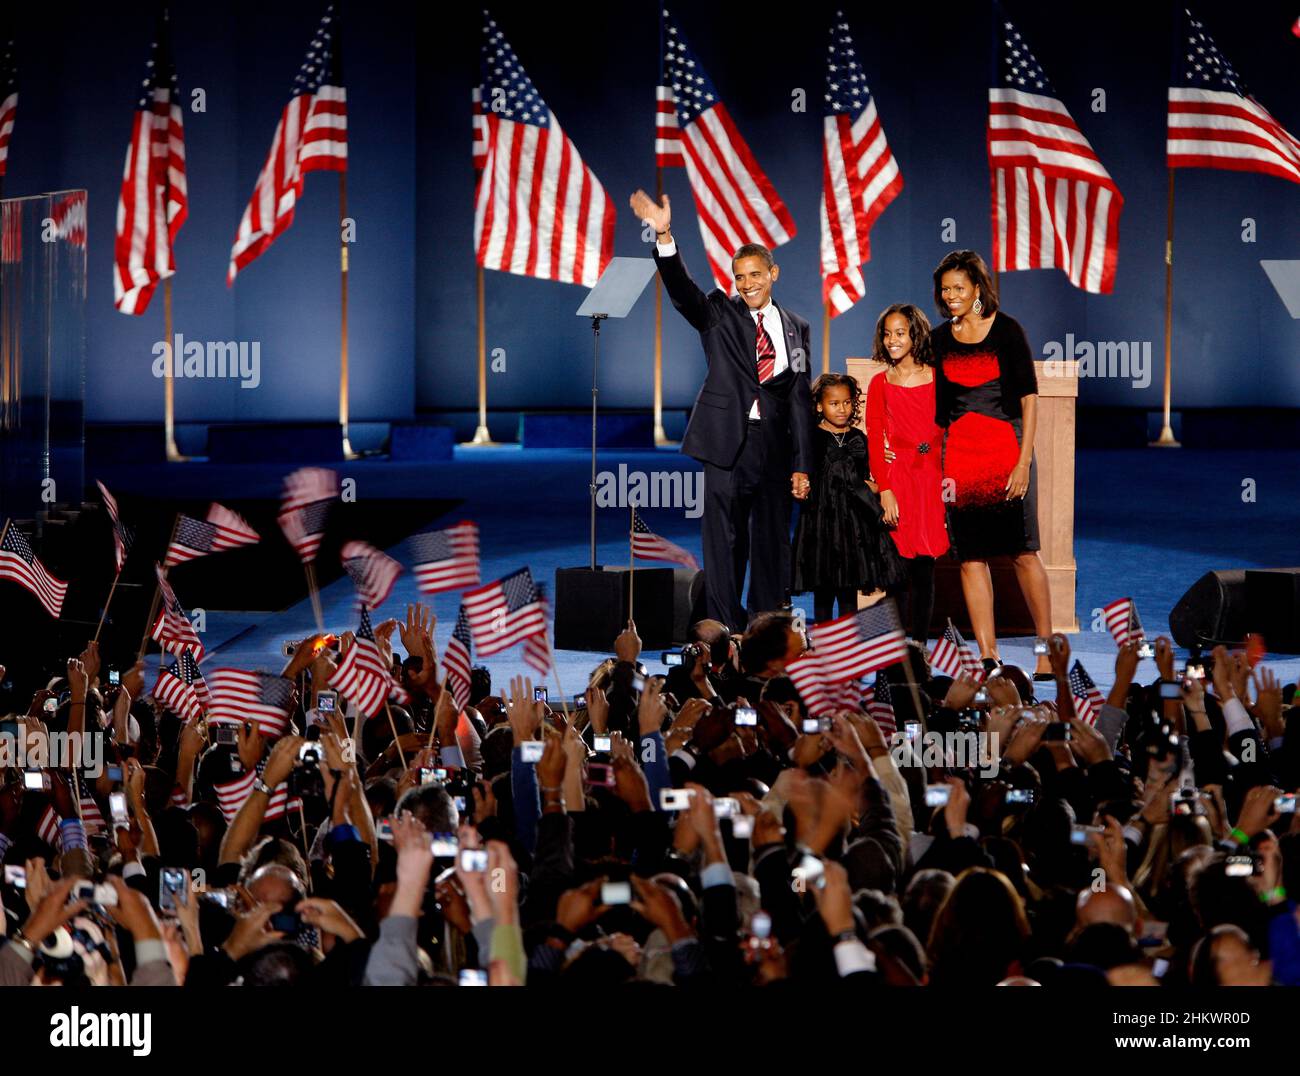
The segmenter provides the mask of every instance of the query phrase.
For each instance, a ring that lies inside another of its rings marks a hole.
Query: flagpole
[[[342,169],[339,173],[340,260],[341,278],[341,308],[339,419],[342,436],[342,448],[345,459],[357,459],[358,455],[351,446],[349,436],[349,364],[348,341],[348,289],[349,253],[344,231],[347,215],[346,192],[346,171]]]
[[[115,574],[115,575],[100,618],[92,641],[98,642],[106,617],[108,609],[110,605],[121,574],[121,568]]]
[[[387,697],[384,701],[385,712],[388,718],[394,739],[394,745],[396,748],[404,771],[408,770],[408,765],[406,761],[404,753],[400,744],[400,739]]]
[[[830,343],[831,321],[831,304],[827,301],[824,305],[822,358],[822,374],[830,373]]]
[[[161,597],[161,589],[160,582],[156,580],[154,593],[137,657],[137,660],[142,660],[146,652],[155,617]],[[181,515],[178,511],[175,517],[173,527],[167,548],[169,550],[175,539],[178,532]],[[162,576],[165,580],[169,570],[165,563],[161,568]],[[164,552],[164,562],[167,556]]]
[[[548,632],[544,630],[542,634],[545,642],[552,670],[554,674],[558,692],[567,724],[572,725],[572,719],[560,678],[558,663],[555,658]]]
[[[437,729],[436,718],[431,724],[426,749],[427,750],[433,747],[435,734]],[[449,676],[449,670],[447,670],[444,662],[444,674],[440,690],[446,693]]]
[[[189,458],[180,454],[175,438],[174,379],[174,364],[176,360],[174,345],[172,289],[172,275],[163,280],[164,337],[167,359],[164,369],[164,404],[165,450],[167,462],[186,462]]]
[[[468,442],[462,442],[461,446],[493,447],[499,444],[492,440],[487,424],[486,334],[485,325],[485,280],[483,266],[476,265],[477,340],[478,388],[478,424],[473,438]]]
[[[1171,423],[1172,326],[1173,268],[1174,203],[1175,172],[1173,168],[1168,168],[1167,231],[1165,251],[1166,279],[1165,296],[1165,324],[1163,402],[1163,425],[1158,439],[1151,443],[1151,447],[1180,447],[1179,442],[1174,438]]]
[[[636,512],[635,506],[632,506],[629,536],[629,564],[628,613],[629,624],[633,618],[633,605],[635,561],[634,546],[635,516]]]
[[[676,447],[677,443],[668,438],[663,426],[662,375],[662,319],[663,297],[661,280],[656,272],[654,281],[655,307],[653,357],[654,387],[654,443],[656,447]],[[662,205],[663,193],[663,167],[656,164],[656,202]]]
[[[312,561],[304,562],[304,571],[308,585],[309,593],[318,631],[323,633],[325,629],[323,619],[323,613],[320,601]]]

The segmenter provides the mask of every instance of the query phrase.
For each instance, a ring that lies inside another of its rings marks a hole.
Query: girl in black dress
[[[794,593],[813,591],[815,623],[834,619],[836,603],[840,617],[856,611],[858,591],[872,592],[903,583],[908,576],[884,521],[879,500],[867,485],[868,451],[866,436],[855,426],[861,417],[863,394],[855,379],[847,374],[821,374],[812,387],[812,398],[820,421],[814,432],[817,470],[807,501],[802,504],[794,540]]]

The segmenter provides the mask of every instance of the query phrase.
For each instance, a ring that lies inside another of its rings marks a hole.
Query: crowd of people
[[[862,986],[1040,984],[1046,986],[1300,984],[1300,834],[1293,814],[1300,767],[1294,685],[1280,686],[1267,666],[1219,648],[1198,667],[1178,667],[1168,639],[1156,642],[1157,681],[1137,683],[1138,643],[1118,650],[1114,685],[1092,724],[1075,716],[1064,636],[1049,639],[1050,683],[1003,663],[984,680],[931,676],[922,647],[886,669],[897,730],[884,730],[864,705],[811,714],[785,671],[806,643],[788,615],[760,614],[741,635],[703,620],[666,678],[649,674],[634,625],[623,631],[579,698],[549,699],[524,675],[496,685],[477,667],[470,704],[460,711],[442,686],[431,615],[419,605],[374,630],[410,702],[388,703],[369,716],[323,702],[341,655],[323,635],[304,640],[281,673],[293,686],[293,712],[279,737],[246,723],[227,736],[201,716],[184,721],[147,692],[142,664],[110,677],[93,644],[58,667],[31,700],[8,699],[1,736],[33,742],[71,731],[97,739],[96,749],[59,764],[6,766],[1,793],[0,983],[7,985],[542,985],[550,982],[767,985],[840,982]]]

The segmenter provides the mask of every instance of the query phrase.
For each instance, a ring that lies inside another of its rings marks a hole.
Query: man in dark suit
[[[750,571],[748,606],[751,615],[788,606],[791,569],[790,525],[793,498],[806,499],[813,465],[812,430],[814,420],[809,377],[810,331],[808,321],[774,304],[770,292],[780,273],[768,248],[749,243],[736,252],[732,265],[738,295],[728,296],[720,288],[706,294],[691,278],[673,241],[669,198],[665,194],[661,207],[642,190],[631,196],[632,209],[657,232],[655,260],[672,304],[701,335],[709,371],[694,404],[681,449],[704,464],[703,548],[707,615],[739,631],[748,623],[741,597],[747,563]]]

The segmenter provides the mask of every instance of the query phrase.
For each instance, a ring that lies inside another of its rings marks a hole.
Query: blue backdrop
[[[476,79],[481,18],[477,5],[427,6],[419,16],[402,4],[349,4],[344,30],[350,136],[349,209],[358,229],[351,260],[352,413],[359,421],[473,407],[476,398],[469,92]],[[261,341],[262,383],[255,391],[206,381],[178,383],[177,416],[185,420],[328,419],[336,413],[338,337],[337,182],[333,174],[311,174],[293,226],[227,290],[224,279],[230,244],[323,3],[177,4],[172,16],[181,89],[207,91],[206,113],[185,113],[191,217],[178,238],[174,319],[186,339]],[[1023,322],[1035,347],[1066,340],[1150,342],[1150,386],[1118,378],[1085,380],[1081,403],[1159,407],[1163,340],[1165,207],[1164,128],[1172,17],[1164,3],[1038,4],[1013,0],[1005,6],[1124,195],[1117,284],[1111,297],[1084,296],[1053,270],[1002,276],[1004,307]],[[865,301],[832,323],[833,366],[866,350],[877,311],[896,300],[930,304],[930,270],[952,246],[989,247],[989,189],[984,136],[989,64],[989,7],[971,4],[849,5],[845,10],[906,187],[874,227]],[[45,8],[25,4],[17,13],[22,86],[6,196],[84,185],[89,191],[88,420],[158,420],[162,387],[150,374],[153,344],[162,337],[161,294],[143,318],[125,318],[112,307],[112,227],[131,116],[153,24],[143,4],[135,16],[74,2],[51,30]],[[1300,389],[1300,321],[1292,320],[1259,265],[1260,259],[1300,259],[1300,186],[1270,176],[1183,169],[1177,176],[1174,405],[1290,406]],[[779,252],[778,300],[810,317],[820,356],[818,241],[822,62],[833,5],[802,5],[790,15],[717,1],[673,11],[760,161],[793,213],[799,234]],[[645,4],[494,4],[491,10],[537,86],[619,207],[616,254],[649,254],[625,200],[636,186],[654,187],[653,92],[657,70],[657,6]],[[489,375],[489,402],[493,408],[582,407],[588,403],[589,331],[573,314],[585,292],[576,287],[488,273],[487,343],[504,351],[506,371]],[[1293,132],[1300,131],[1294,88],[1300,41],[1289,33],[1294,3],[1200,3],[1195,10],[1256,96]],[[637,408],[651,402],[652,303],[606,333],[602,404]],[[669,408],[689,405],[703,375],[699,342],[670,309],[665,314],[665,399]],[[678,241],[699,280],[707,272],[684,170],[668,171]],[[1105,90],[1105,112],[1092,111],[1096,89]],[[798,89],[806,92],[807,112],[792,110]],[[1257,241],[1242,242],[1247,218]]]

